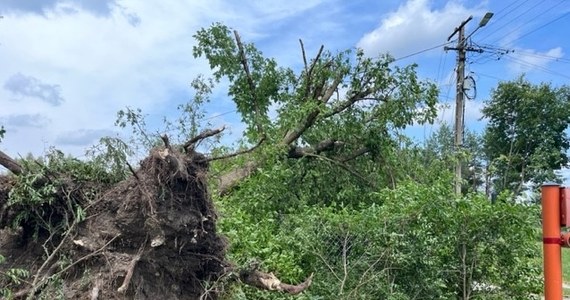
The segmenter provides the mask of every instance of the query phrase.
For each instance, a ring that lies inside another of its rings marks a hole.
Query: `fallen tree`
[[[284,284],[272,274],[255,269],[239,271],[225,256],[227,242],[216,230],[217,215],[208,193],[207,184],[208,158],[193,150],[193,143],[185,144],[185,151],[180,151],[170,145],[167,137],[163,137],[164,146],[153,149],[136,170],[132,168],[132,175],[117,183],[91,182],[74,178],[71,172],[50,169],[48,165],[40,165],[46,172],[28,184],[39,190],[46,186],[54,187],[51,202],[18,223],[15,219],[30,207],[17,201],[12,193],[23,184],[19,177],[9,175],[0,177],[0,253],[7,259],[0,267],[0,274],[6,274],[10,269],[19,268],[28,270],[34,275],[15,285],[5,281],[0,284],[18,289],[12,291],[12,297],[31,299],[52,293],[56,287],[65,298],[88,299],[215,299],[222,286],[214,284],[222,281],[238,281],[262,289],[297,294],[310,287],[312,276],[299,285]],[[1,165],[23,176],[27,170],[2,152]]]

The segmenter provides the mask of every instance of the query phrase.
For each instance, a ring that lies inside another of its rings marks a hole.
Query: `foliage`
[[[454,151],[452,130],[445,125],[421,148],[401,133],[410,124],[434,121],[437,91],[433,84],[419,80],[414,66],[396,67],[392,57],[367,58],[360,50],[334,53],[320,49],[314,59],[308,61],[302,44],[303,67],[299,70],[279,66],[275,59],[267,58],[252,44],[242,43],[238,34],[220,23],[196,33],[197,44],[192,55],[207,58],[213,72],[211,80],[201,75],[191,84],[197,93],[193,101],[179,106],[182,115],[175,121],[164,120],[167,132],[174,131],[173,147],[181,144],[205,126],[203,104],[207,102],[215,85],[228,81],[228,93],[247,127],[240,147],[259,142],[260,147],[226,160],[215,160],[210,163],[210,179],[217,179],[232,170],[249,166],[253,169],[230,194],[212,193],[220,212],[219,229],[231,241],[228,258],[239,266],[273,271],[282,281],[296,283],[315,273],[313,286],[295,299],[447,299],[454,298],[527,299],[540,290],[539,252],[536,241],[538,218],[537,207],[511,203],[505,191],[494,204],[479,193],[484,166],[478,135],[467,133],[463,151]],[[60,235],[86,216],[87,209],[107,184],[115,183],[129,175],[129,159],[141,148],[146,150],[160,144],[160,134],[150,130],[142,110],[127,108],[118,113],[117,126],[132,129],[132,140],[128,142],[115,138],[105,138],[92,152],[92,161],[79,161],[52,150],[44,162],[27,159],[21,162],[27,172],[17,178],[7,203],[18,212],[12,225],[32,224],[31,232]],[[521,157],[531,158],[521,166],[536,178],[550,165],[554,147],[566,150],[566,139],[557,140],[557,128],[565,128],[560,120],[544,143],[522,141],[522,136],[536,134],[532,126],[542,126],[534,116],[525,117],[525,122],[514,120],[524,114],[519,111],[507,112],[509,95],[519,93],[522,111],[535,109],[525,95],[546,105],[564,95],[565,90],[524,86],[521,82],[500,84],[486,108],[490,123],[485,136],[485,152],[492,161],[496,185],[513,179]],[[290,297],[279,293],[270,293],[230,283],[224,296],[230,299],[281,299]],[[451,167],[458,158],[470,162],[465,165],[465,197],[457,198],[453,192]],[[51,276],[44,293],[61,294],[64,278]],[[502,166],[501,144],[518,145],[510,148],[507,167]],[[87,193],[77,194],[74,186],[98,182]],[[227,147],[217,147],[212,153],[219,156],[231,153]],[[523,129],[501,138],[500,129]],[[205,284],[214,289],[228,281]],[[219,188],[216,180],[209,181],[213,191]],[[565,164],[565,157],[559,157],[559,165]]]
[[[445,123],[440,126],[438,130],[428,138],[425,144],[425,161],[432,163],[444,163],[448,172],[453,172],[457,160],[461,159],[463,163],[462,168],[463,183],[462,188],[463,193],[481,191],[487,189],[486,175],[486,161],[482,147],[483,141],[481,135],[469,130],[465,130],[464,135],[463,146],[460,151],[455,151],[454,140],[454,132],[449,124]]]
[[[461,298],[490,298],[503,299],[507,298],[528,299],[531,294],[540,292],[541,277],[540,266],[536,259],[541,255],[536,243],[539,220],[536,213],[537,207],[519,205],[501,201],[493,206],[488,199],[477,194],[471,194],[464,198],[454,198],[449,188],[441,185],[423,186],[408,184],[397,189],[380,193],[380,197],[385,198],[384,206],[393,226],[388,231],[397,236],[394,247],[400,252],[395,257],[395,283],[402,286],[409,296],[416,295],[420,298],[438,299]],[[489,290],[481,289],[482,286],[497,287]]]
[[[104,137],[100,139],[99,143],[87,151],[87,155],[93,164],[104,168],[107,172],[115,177],[115,182],[125,178],[130,173],[128,169],[129,157],[135,156],[135,153],[131,146],[122,140],[122,139],[110,137]]]
[[[220,203],[225,217],[221,220],[221,228],[232,241],[230,255],[238,264],[247,265],[253,256],[265,269],[278,270],[278,275],[291,282],[299,282],[311,272],[315,272],[314,284],[300,299],[447,299],[453,298],[516,299],[527,299],[533,294],[539,293],[541,285],[540,250],[536,242],[538,223],[537,207],[513,204],[508,201],[498,201],[495,205],[479,194],[470,194],[464,198],[454,199],[450,180],[430,184],[402,183],[395,189],[384,189],[369,196],[374,202],[359,207],[335,205],[299,205],[288,213],[266,211],[263,215],[255,207],[263,204],[257,198],[242,198]],[[234,289],[231,299],[286,299],[284,295],[262,292],[249,288]]]
[[[25,171],[22,175],[18,176],[14,185],[10,191],[8,199],[7,207],[15,212],[10,224],[15,228],[25,225],[26,233],[37,236],[41,231],[57,235],[62,233],[70,227],[73,222],[78,222],[85,218],[85,207],[93,201],[103,186],[112,184],[120,180],[122,176],[109,172],[100,161],[82,161],[69,157],[65,157],[63,153],[58,150],[52,149],[43,160],[29,158],[20,161]],[[91,184],[94,186],[82,186],[85,184]],[[82,185],[81,189],[75,188]]]
[[[1,142],[5,135],[6,131],[3,125],[0,125],[0,142]]]
[[[29,271],[23,269],[17,268],[12,268],[4,272],[0,272],[0,283],[4,285],[0,287],[0,296],[7,299],[11,299],[12,295],[12,288],[19,285],[26,280],[29,276]],[[0,264],[4,263],[5,257],[0,254]]]
[[[220,174],[254,161],[255,171],[228,195],[216,198],[222,214],[220,226],[231,242],[230,258],[240,265],[260,264],[263,269],[276,270],[283,281],[300,282],[311,272],[315,272],[314,286],[300,298],[315,299],[410,299],[417,298],[438,299],[479,297],[524,298],[538,291],[537,247],[534,241],[537,222],[533,207],[522,207],[505,201],[495,205],[479,194],[468,194],[467,198],[456,199],[452,192],[452,177],[448,167],[457,159],[466,160],[466,190],[480,189],[483,164],[479,139],[475,134],[466,136],[466,148],[458,158],[449,142],[446,149],[422,149],[400,134],[401,130],[415,121],[433,121],[437,92],[434,87],[417,79],[414,65],[402,68],[392,65],[392,57],[367,58],[360,51],[331,53],[320,49],[313,60],[304,60],[304,67],[300,72],[278,66],[276,61],[265,57],[251,44],[242,44],[239,35],[223,25],[217,24],[198,32],[194,56],[207,58],[216,82],[225,79],[229,82],[229,95],[235,102],[247,128],[245,134],[247,143],[265,139],[269,141],[246,156],[212,165],[212,174]],[[235,299],[273,299],[286,297],[247,288],[234,288],[229,297]],[[332,139],[334,146],[320,151],[319,144]],[[276,107],[277,118],[269,118],[270,107]],[[481,291],[481,286],[499,287]],[[450,138],[445,132],[440,138]]]
[[[485,153],[491,164],[490,169],[493,176],[494,189],[499,192],[506,188],[514,191],[516,195],[520,194],[527,182],[538,184],[548,180],[555,180],[556,176],[553,171],[567,165],[568,161],[567,151],[570,146],[570,142],[565,132],[570,122],[570,89],[566,86],[557,88],[545,83],[538,85],[528,82],[523,76],[514,81],[499,83],[498,87],[492,91],[491,97],[482,111],[488,122],[484,137]]]
[[[266,58],[253,44],[242,43],[236,31],[233,35],[227,26],[216,24],[209,28],[200,30],[195,36],[198,42],[193,51],[194,57],[205,57],[211,66],[215,83],[226,78],[229,82],[228,94],[235,103],[243,121],[247,126],[245,137],[254,142],[264,138],[268,141],[261,150],[268,150],[270,154],[255,158],[259,160],[275,155],[275,151],[286,152],[293,146],[308,146],[312,148],[326,140],[338,141],[337,145],[325,153],[316,150],[312,154],[323,154],[338,161],[348,157],[364,147],[372,156],[379,157],[383,148],[391,141],[390,132],[394,129],[401,129],[415,122],[424,122],[433,120],[437,98],[437,89],[433,84],[419,80],[415,72],[416,65],[401,67],[391,65],[393,58],[386,56],[375,59],[365,57],[362,51],[346,51],[332,53],[321,48],[313,60],[308,60],[302,47],[305,67],[299,71],[279,66],[274,59]],[[278,115],[275,119],[268,117],[271,109],[275,109]]]

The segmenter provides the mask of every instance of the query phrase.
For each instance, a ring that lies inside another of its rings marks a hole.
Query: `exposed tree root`
[[[293,285],[284,283],[279,280],[273,273],[268,273],[262,272],[258,270],[248,270],[240,272],[240,278],[243,283],[253,286],[260,289],[272,291],[281,291],[290,294],[295,295],[300,293],[307,289],[312,283],[313,273],[303,282],[297,285]]]

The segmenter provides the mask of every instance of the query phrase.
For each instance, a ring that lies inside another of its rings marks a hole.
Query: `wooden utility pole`
[[[465,35],[465,25],[472,19],[472,15],[460,24],[448,38],[448,42],[457,32],[458,38],[457,47],[445,47],[444,50],[454,50],[458,51],[456,71],[456,97],[455,120],[455,131],[454,144],[456,153],[460,152],[462,147],[463,141],[464,113],[464,72],[467,49]],[[460,155],[458,154],[455,169],[455,191],[457,195],[461,195],[462,171],[462,160]]]
[[[466,41],[479,29],[485,26],[493,16],[493,12],[487,12],[480,21],[477,28],[466,37],[465,36],[465,25],[472,20],[472,16],[469,17],[460,24],[447,39],[448,42],[458,33],[457,47],[444,47],[445,50],[453,50],[458,51],[456,71],[456,76],[457,80],[456,85],[456,98],[455,121],[455,135],[454,142],[456,154],[460,154],[463,142],[464,116],[465,101],[464,98],[464,71],[467,51],[470,51],[482,53],[483,49],[479,48],[475,48],[468,46]],[[457,155],[457,160],[455,168],[455,191],[457,195],[461,195],[462,171],[462,155]]]

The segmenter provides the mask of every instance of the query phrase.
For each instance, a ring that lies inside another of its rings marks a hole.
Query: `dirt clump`
[[[205,283],[215,281],[231,266],[225,259],[226,240],[217,233],[216,225],[217,215],[208,193],[206,180],[208,165],[203,155],[195,152],[182,153],[169,147],[159,147],[152,150],[135,171],[126,179],[106,188],[94,183],[78,183],[71,180],[58,180],[59,190],[55,192],[56,201],[43,209],[41,219],[64,223],[67,227],[56,235],[40,230],[32,234],[25,224],[15,229],[9,225],[17,213],[18,206],[8,205],[9,193],[16,183],[15,177],[0,176],[0,252],[6,259],[0,266],[0,273],[15,268],[22,268],[30,271],[29,283],[20,283],[19,290],[11,296],[18,298],[33,298],[45,295],[54,287],[67,299],[215,299],[216,292],[206,291]],[[85,217],[79,222],[65,214],[77,204],[84,208]],[[84,194],[93,190],[95,184],[99,193],[94,197]],[[66,178],[63,174],[51,174],[59,179]],[[8,283],[0,281],[0,286]]]

